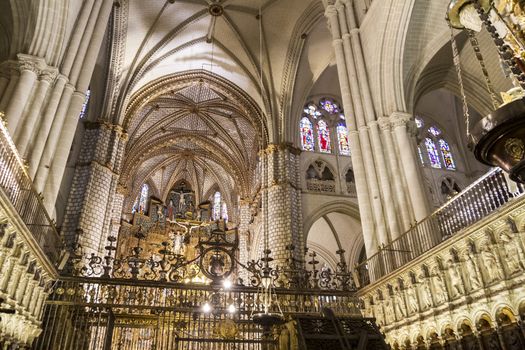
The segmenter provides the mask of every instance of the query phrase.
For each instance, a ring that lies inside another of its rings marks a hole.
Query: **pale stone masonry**
[[[123,196],[117,193],[117,187],[123,151],[127,137],[120,127],[102,123],[86,123],[86,130],[83,141],[82,150],[78,159],[65,217],[62,231],[69,247],[72,247],[79,242],[86,252],[97,252],[102,253],[106,242],[106,237],[110,234],[115,234],[119,226],[119,219],[122,210]]]

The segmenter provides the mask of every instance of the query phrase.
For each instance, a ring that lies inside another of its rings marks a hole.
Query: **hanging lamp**
[[[525,65],[523,60],[525,53],[523,42],[523,28],[518,24],[509,23],[514,15],[515,7],[508,7],[508,1],[474,0],[451,0],[447,14],[447,19],[451,28],[451,41],[457,74],[463,101],[463,107],[469,144],[477,160],[489,166],[498,166],[508,173],[511,179],[518,182],[525,183],[525,102],[524,98],[525,78]],[[454,37],[453,28],[465,30],[482,70],[487,89],[491,97],[494,110],[471,127],[461,73],[459,54]],[[489,77],[475,34],[481,30],[483,25],[490,34],[498,50],[502,64],[506,68],[514,86],[511,90],[501,93],[504,103],[500,104]]]

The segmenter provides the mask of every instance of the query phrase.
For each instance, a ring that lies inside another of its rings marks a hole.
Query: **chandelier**
[[[451,40],[455,65],[463,101],[463,111],[465,119],[469,145],[478,161],[491,166],[498,166],[508,173],[511,179],[518,182],[525,183],[525,103],[524,99],[525,77],[525,46],[524,33],[525,25],[524,6],[522,2],[506,0],[452,0],[447,11],[447,17],[451,30]],[[491,97],[494,110],[471,127],[469,114],[464,90],[458,51],[454,38],[454,34],[452,28],[465,30],[467,34],[481,68],[487,89]],[[514,87],[508,91],[501,93],[503,104],[500,103],[489,76],[476,36],[483,26],[489,32],[498,51],[502,65],[511,79]]]

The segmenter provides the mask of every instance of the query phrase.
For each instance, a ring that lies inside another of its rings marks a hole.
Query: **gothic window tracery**
[[[421,136],[424,142],[424,151],[422,144],[418,145],[417,150],[420,161],[423,166],[428,164],[435,169],[442,169],[454,171],[457,169],[456,165],[450,144],[446,140],[441,129],[433,125],[423,130],[424,121],[420,118],[416,116],[415,120],[419,130],[423,133]]]
[[[324,161],[318,160],[311,164],[308,168],[306,172],[306,176],[307,190],[315,192],[335,192],[335,178],[332,172]]]
[[[228,216],[227,205],[226,203],[222,203],[221,214],[222,219],[227,222],[228,220]]]
[[[303,151],[316,151],[329,154],[337,151],[340,155],[351,156],[348,135],[348,130],[345,117],[338,103],[332,99],[327,97],[320,99],[318,103],[310,102],[306,104],[303,110],[303,116],[299,123],[299,130],[301,141],[301,147]],[[337,148],[332,151],[332,144],[337,144]]]
[[[429,160],[430,162],[431,167],[439,169],[441,169],[441,163],[439,157],[438,151],[435,143],[431,138],[427,137],[426,139],[425,137],[425,143]]]
[[[327,123],[323,120],[319,120],[318,125],[317,123],[318,132],[318,136],[319,148],[320,152],[325,153],[331,153],[330,131],[329,131]]]
[[[314,144],[313,127],[311,122],[307,117],[303,117],[301,120],[300,124],[301,140],[301,145],[303,150],[306,151],[314,151]]]
[[[451,170],[455,170],[456,168],[450,148],[449,144],[443,139],[439,139],[439,141],[438,141],[442,156],[444,165],[446,169]]]
[[[89,103],[91,94],[91,90],[89,88],[86,92],[86,94],[85,99],[82,105],[81,111],[79,115],[79,118],[82,119],[86,117]]]
[[[132,213],[136,213],[137,212],[143,214],[147,212],[147,202],[149,195],[149,186],[146,184],[142,184],[140,192],[135,201],[134,205],[132,209]]]
[[[341,120],[336,128],[340,154],[343,155],[349,156],[350,154],[350,149],[348,137],[348,131],[346,126],[345,119],[344,115],[341,114],[340,119],[341,117]]]
[[[222,208],[221,203],[221,194],[218,190],[217,192],[215,192],[213,200],[213,210],[212,214],[213,220],[219,220],[221,216],[221,212]]]

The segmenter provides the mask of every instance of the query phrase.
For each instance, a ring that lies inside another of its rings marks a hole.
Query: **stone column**
[[[10,65],[9,61],[7,61],[0,64],[0,101],[9,83],[10,77],[9,70],[9,65]]]
[[[50,86],[56,78],[58,70],[55,68],[50,68],[42,71],[31,105],[27,114],[20,126],[16,131],[14,139],[19,152],[24,158],[28,146],[31,141],[34,129],[38,130],[37,125],[39,121],[38,118],[41,114],[41,110],[46,96]]]
[[[28,102],[32,92],[34,84],[41,69],[43,69],[46,65],[44,59],[30,55],[18,54],[18,58],[20,67],[20,77],[6,107],[5,113],[7,122],[7,127],[11,135],[15,135],[14,134],[21,119],[25,107]]]
[[[9,81],[7,85],[4,90],[2,97],[0,101],[0,111],[3,111],[5,114],[5,109],[8,104],[17,84],[19,77],[18,62],[14,61],[8,61],[8,64],[5,69],[6,73],[9,77]]]
[[[387,230],[390,236],[381,231],[381,226],[378,227],[378,236],[385,238],[380,239],[380,243],[388,243],[395,236],[399,236],[400,228],[396,212],[391,204],[395,202],[395,198],[391,186],[391,173],[384,152],[384,148],[381,139],[378,127],[367,75],[367,70],[362,50],[359,32],[355,18],[353,6],[348,0],[336,1],[336,6],[339,13],[343,35],[343,41],[345,45],[345,49],[349,52],[348,57],[353,58],[347,64],[352,65],[356,76],[352,90],[356,100],[353,105],[360,104],[359,112],[356,108],[356,113],[362,113],[367,126],[370,140],[370,145],[373,155],[370,159],[374,165],[374,169],[377,185],[373,184],[379,189],[370,188],[373,192],[378,193],[377,197],[371,193],[374,200],[372,201],[376,217],[379,223],[385,219],[378,217],[385,215],[388,223]],[[367,176],[372,176],[372,171]]]
[[[1,268],[0,271],[0,292],[7,293],[8,283],[12,277],[13,271],[13,269],[16,263],[17,258],[13,255],[9,255],[4,261],[4,263]]]
[[[117,193],[117,185],[124,147],[127,136],[119,126],[100,123],[87,123],[82,143],[82,147],[75,170],[67,205],[63,226],[63,230],[67,246],[72,247],[74,243],[79,243],[84,247],[84,251],[103,254],[107,236],[116,233],[111,224],[119,219],[122,206],[123,196]],[[78,232],[83,232],[82,237],[77,237]]]
[[[27,260],[26,262],[27,256],[23,256],[16,260],[19,260],[15,264],[12,271],[11,277],[8,282],[7,293],[11,298],[15,299],[17,289],[21,280],[22,276],[27,268]]]
[[[41,118],[38,130],[33,138],[31,148],[29,151],[29,170],[30,176],[34,179],[36,175],[41,158],[42,158],[44,149],[54,121],[58,106],[60,102],[68,80],[66,76],[59,74],[52,90],[45,109]],[[68,91],[74,88],[68,84]]]
[[[392,134],[390,119],[386,117],[382,117],[377,120],[381,129],[387,154],[387,158],[389,161],[390,168],[392,169],[392,179],[394,186],[397,205],[397,212],[400,213],[400,219],[402,223],[403,232],[409,229],[412,222],[414,222],[413,215],[410,205],[409,199],[407,198],[405,188],[402,179],[403,174],[402,173],[399,166],[398,152],[396,150]],[[398,237],[393,237],[394,239]]]
[[[70,150],[74,137],[78,121],[78,117],[85,99],[85,93],[88,89],[100,48],[102,43],[113,5],[112,1],[104,1],[101,6],[88,48],[84,56],[80,70],[78,80],[76,84],[77,92],[73,94],[59,137],[60,143],[53,152],[49,172],[44,168],[46,182],[44,192],[44,203],[49,212],[54,212],[53,208],[60,188]]]
[[[263,207],[266,207],[264,221],[269,238],[268,246],[272,251],[272,256],[278,264],[284,264],[285,260],[289,257],[286,247],[292,243],[295,247],[295,253],[294,258],[300,261],[305,260],[303,256],[305,245],[302,223],[301,193],[299,177],[299,159],[300,151],[287,144],[270,144],[267,149],[261,152],[261,161],[266,169],[262,182]]]
[[[370,256],[377,252],[378,242],[374,221],[374,217],[371,202],[371,197],[369,193],[368,179],[361,150],[361,140],[357,128],[357,121],[355,116],[352,95],[350,91],[350,82],[354,77],[349,74],[340,30],[337,9],[332,5],[327,5],[325,14],[328,19],[333,41],[333,45],[335,53],[344,109],[348,119],[349,139],[352,155],[352,165],[355,177],[357,197],[360,211],[360,215],[364,239],[367,255]]]
[[[416,159],[413,150],[415,146],[410,140],[407,128],[407,124],[411,119],[411,115],[406,113],[398,112],[394,112],[391,117],[398,146],[399,152],[404,169],[407,183],[411,185],[408,186],[408,191],[411,201],[412,207],[416,221],[421,221],[429,215],[429,207],[422,183],[420,174],[420,170]]]

